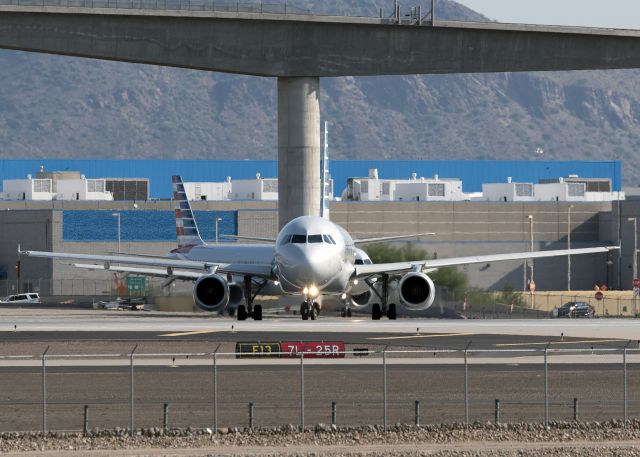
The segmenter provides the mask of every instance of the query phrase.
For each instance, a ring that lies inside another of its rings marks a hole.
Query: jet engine
[[[412,272],[404,275],[401,279],[398,286],[398,293],[403,306],[410,310],[423,310],[429,308],[433,303],[435,296],[435,286],[432,280],[426,274],[419,272]]]
[[[242,301],[244,297],[243,288],[239,285],[235,283],[230,283],[222,276],[215,274],[200,277],[195,283],[193,294],[195,303],[200,309],[210,312],[222,311],[228,306],[235,309]]]
[[[356,308],[361,308],[366,306],[370,303],[372,296],[372,291],[368,290],[364,292],[356,295],[351,294],[348,299],[351,307]]]

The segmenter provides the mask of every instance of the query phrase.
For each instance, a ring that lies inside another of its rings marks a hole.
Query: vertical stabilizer
[[[173,188],[173,198],[176,221],[176,230],[178,245],[179,248],[188,247],[205,244],[200,236],[197,226],[184,186],[181,176],[172,176]]]

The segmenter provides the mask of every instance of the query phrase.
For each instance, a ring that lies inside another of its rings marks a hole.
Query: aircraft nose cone
[[[303,262],[299,264],[301,278],[304,278],[305,284],[313,284],[319,286],[326,284],[336,274],[339,269],[340,265],[339,259],[335,256],[331,255],[320,249],[314,249],[307,253]]]

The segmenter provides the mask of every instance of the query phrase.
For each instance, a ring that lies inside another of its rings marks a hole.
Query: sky
[[[492,19],[502,22],[529,23],[556,25],[563,25],[616,28],[640,29],[640,0],[500,0],[455,0],[458,2]]]

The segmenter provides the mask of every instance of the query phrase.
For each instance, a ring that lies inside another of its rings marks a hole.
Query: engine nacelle
[[[348,298],[350,306],[354,308],[360,308],[365,307],[370,304],[370,302],[372,297],[372,293],[370,289],[362,293],[353,295],[349,295],[349,298]]]
[[[234,283],[230,283],[222,276],[215,274],[200,277],[195,283],[193,294],[195,303],[200,309],[210,312],[223,311],[227,306],[235,308],[243,300],[244,296],[242,287]]]
[[[433,303],[435,296],[435,286],[432,280],[426,274],[419,272],[412,272],[404,275],[401,279],[398,285],[398,292],[400,300],[403,306],[410,310],[423,310],[429,308]]]

